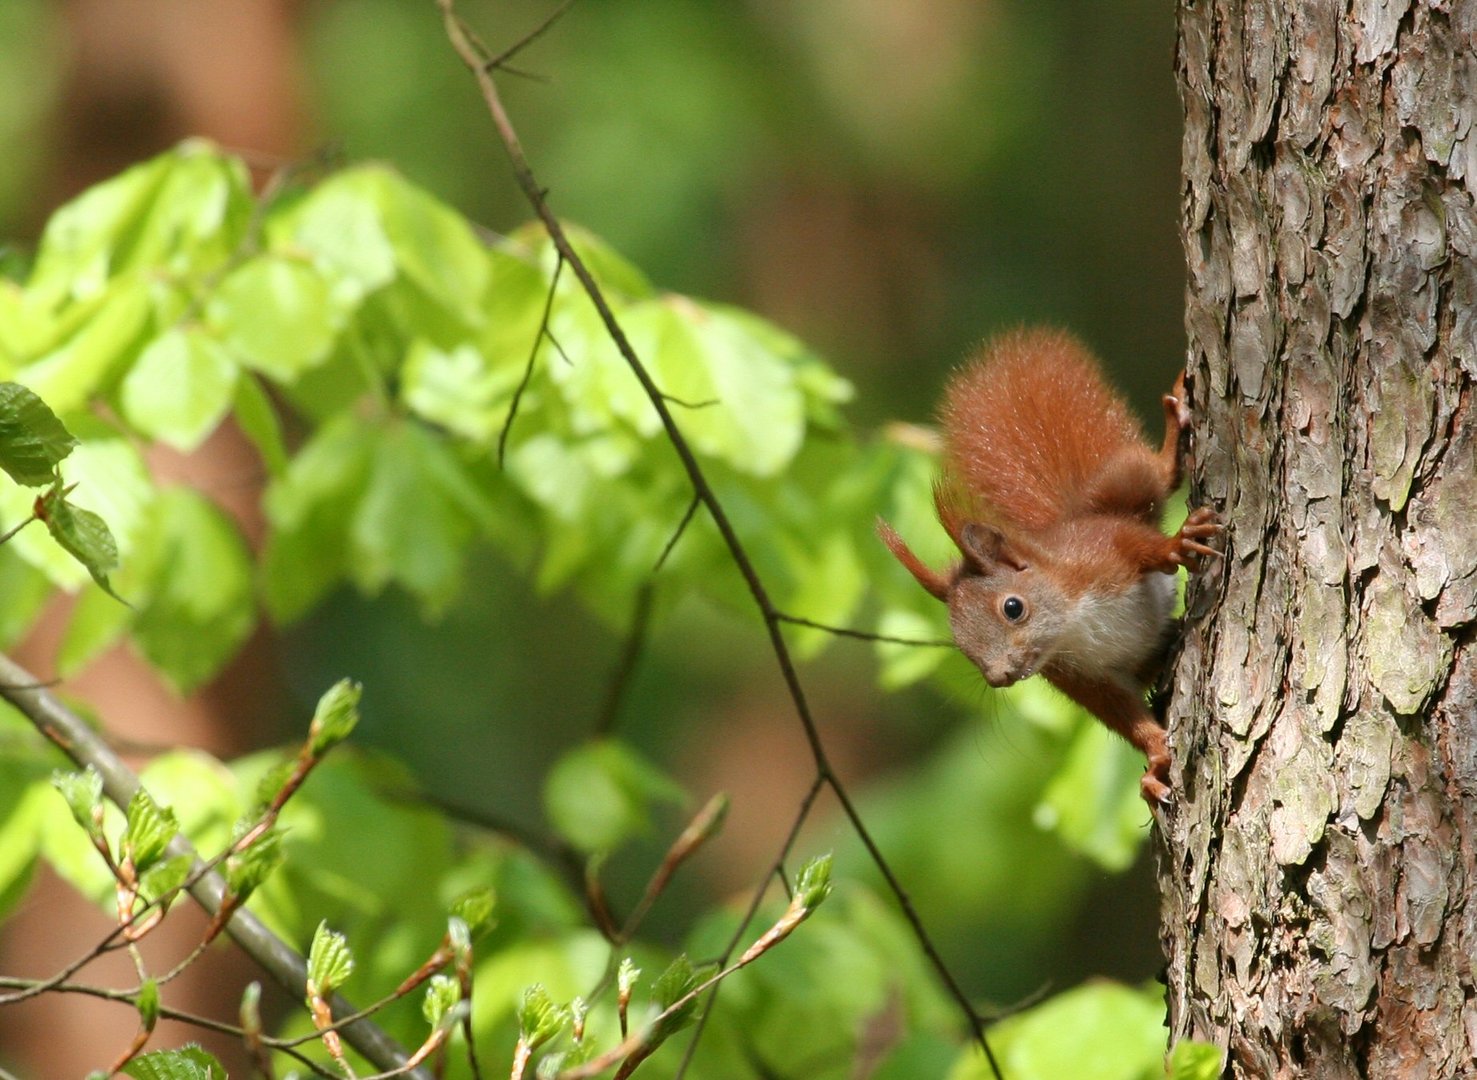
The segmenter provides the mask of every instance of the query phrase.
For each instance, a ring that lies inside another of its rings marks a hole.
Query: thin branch
[[[141,785],[137,777],[90,726],[46,690],[33,688],[36,679],[7,657],[0,655],[0,695],[29,719],[39,731],[80,767],[91,766],[102,777],[104,793],[119,807],[124,809]],[[305,993],[307,971],[304,958],[274,935],[253,913],[239,909],[226,926],[226,931],[242,949],[291,994],[300,999]],[[367,1059],[383,1070],[400,1067],[409,1055],[374,1023],[362,1020],[344,1030],[345,1038]],[[202,874],[189,887],[190,894],[208,914],[216,914],[226,894],[226,881],[214,871]],[[196,851],[183,834],[174,836],[166,849],[167,856],[190,856],[196,870],[203,866]],[[334,1012],[351,1013],[354,1009],[336,996],[333,1002]],[[422,1071],[411,1074],[422,1080],[430,1080],[429,1074]]]
[[[514,392],[507,415],[499,435],[497,454],[498,465],[500,469],[504,466],[506,446],[522,398],[531,380],[539,350],[546,336],[552,343],[553,339],[549,332],[549,320],[559,280],[564,264],[562,255],[556,263],[545,300],[541,318],[522,377]]]
[[[776,858],[751,895],[749,905],[718,960],[720,968],[726,966],[730,957],[744,939],[767,893],[771,880],[778,879],[783,881],[783,865],[790,855],[804,824],[807,820],[824,785],[823,779],[817,776],[802,800],[799,809]],[[716,1002],[718,992],[717,987],[704,1003],[681,1062],[674,1075],[674,1080],[682,1080],[696,1052],[697,1047]]]
[[[564,0],[543,22],[514,44],[495,57],[485,62],[485,69],[489,71],[501,69],[507,71],[506,63],[542,36],[558,22],[572,7],[576,0]]]
[[[634,610],[623,648],[609,682],[607,693],[595,726],[595,735],[608,736],[614,729],[631,680],[647,640],[654,589],[653,581],[647,580],[637,591]]]
[[[158,1011],[161,1018],[244,1039],[247,1033],[243,1027],[202,1015],[161,1004]],[[124,990],[64,981],[48,988],[52,992],[83,995],[136,1006],[137,990]],[[288,1056],[317,1075],[332,1080],[338,1080],[336,1075],[296,1049],[288,1041],[262,1036],[261,1045]],[[35,984],[31,980],[0,975],[0,986],[23,990]],[[0,1071],[0,1077],[7,1075]]]
[[[834,635],[869,641],[920,647],[954,648],[954,642],[938,639],[914,639],[902,638],[821,623],[800,617],[777,612],[775,617],[780,621],[794,625],[817,629]]]
[[[653,576],[661,570],[699,508],[703,504],[701,498],[695,494],[678,525],[669,539],[652,569]]]
[[[534,176],[495,83],[455,9],[453,0],[437,0],[449,41],[476,80],[518,182],[553,243],[578,278],[609,335],[649,399],[698,499],[706,506],[763,619],[778,666],[810,748],[819,779],[834,790],[851,825],[891,889],[930,962],[967,1019],[975,1040],[980,1044],[997,1080],[1004,1080],[985,1034],[983,1020],[937,951],[900,881],[887,863],[832,767],[782,631],[778,614],[752,560],[654,380],[632,346],[598,283],[570,242]]]

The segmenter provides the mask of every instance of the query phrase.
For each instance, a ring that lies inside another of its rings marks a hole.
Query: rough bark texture
[[[1446,1078],[1477,1074],[1477,608],[1477,0],[1180,0],[1177,71],[1186,117],[1182,222],[1190,273],[1187,319],[1199,500],[1224,514],[1229,557],[1191,592],[1191,628],[1175,672],[1181,692],[1170,717],[1178,803],[1164,819],[1160,856],[1172,1034],[1226,1047],[1229,1077]]]

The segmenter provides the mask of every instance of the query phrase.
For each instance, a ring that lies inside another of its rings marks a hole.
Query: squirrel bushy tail
[[[1106,384],[1095,356],[1077,339],[1064,331],[1035,328],[1012,331],[991,341],[949,380],[940,409],[945,444],[942,474],[935,495],[945,528],[967,521],[989,521],[1008,531],[1038,532],[1092,508],[1083,501],[1110,462],[1124,450],[1144,445],[1142,430],[1121,397]]]

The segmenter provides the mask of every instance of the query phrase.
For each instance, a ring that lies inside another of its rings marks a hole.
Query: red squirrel
[[[886,522],[878,520],[878,534],[927,592],[947,603],[954,640],[992,687],[1004,687],[1038,673],[1148,756],[1140,791],[1151,806],[1169,799],[1167,736],[1145,703],[1145,690],[1156,676],[1171,629],[1175,571],[1218,553],[1204,542],[1221,530],[1213,511],[1196,508],[1174,536],[1163,535],[1159,523],[1166,499],[1181,480],[1180,436],[1188,425],[1183,373],[1163,402],[1166,430],[1160,450],[1151,449],[1122,398],[1106,384],[1097,361],[1085,346],[1067,332],[1025,328],[990,342],[950,379],[939,410],[944,435],[942,471],[933,491],[938,517],[963,559],[944,573],[927,567]]]

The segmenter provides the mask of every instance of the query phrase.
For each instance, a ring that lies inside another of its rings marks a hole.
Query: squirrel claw
[[[1203,559],[1209,557],[1221,557],[1222,552],[1201,541],[1212,538],[1223,531],[1215,512],[1204,506],[1192,510],[1175,536],[1170,539],[1171,549],[1167,560],[1175,565],[1183,565],[1193,570],[1198,570]]]
[[[1141,777],[1140,785],[1142,797],[1151,809],[1169,805],[1173,800],[1172,790],[1164,779],[1160,777],[1159,772],[1167,772],[1167,767],[1161,770],[1157,770],[1152,767]]]
[[[1182,370],[1171,393],[1163,395],[1162,402],[1167,422],[1173,428],[1183,431],[1190,426],[1191,414],[1186,402],[1185,375]]]

